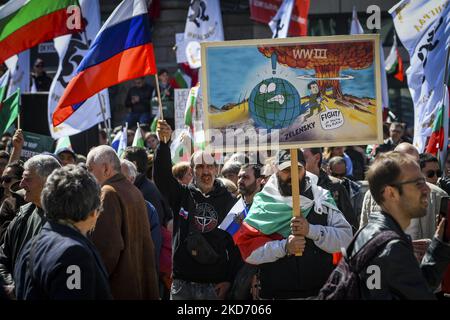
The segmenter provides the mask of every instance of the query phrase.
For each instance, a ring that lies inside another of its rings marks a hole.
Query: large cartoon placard
[[[311,37],[261,40],[233,41],[202,43],[202,88],[203,92],[206,133],[213,149],[219,151],[255,150],[284,148],[338,146],[382,143],[382,115],[380,83],[379,42],[379,35],[358,35],[354,36]],[[234,135],[235,141],[229,143]]]

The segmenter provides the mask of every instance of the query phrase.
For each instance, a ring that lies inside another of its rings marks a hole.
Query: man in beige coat
[[[101,209],[97,224],[91,238],[101,255],[108,272],[111,291],[114,299],[159,299],[157,276],[154,257],[154,247],[151,237],[150,229],[145,202],[141,192],[121,174],[120,161],[115,152],[110,146],[103,145],[92,149],[88,154],[86,163],[89,170],[96,178],[101,187]]]

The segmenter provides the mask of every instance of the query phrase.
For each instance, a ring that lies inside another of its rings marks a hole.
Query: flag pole
[[[441,161],[442,165],[445,165],[445,161],[447,156],[448,148],[448,133],[449,109],[449,103],[445,103],[445,100],[444,103],[443,123],[444,129],[444,140],[443,151],[441,157]],[[445,61],[445,65],[444,80],[443,82],[444,86],[444,98],[447,96],[448,99],[450,99],[449,94],[449,70],[450,48],[450,44],[447,49]]]
[[[105,128],[107,132],[107,139],[108,145],[110,145],[112,144],[111,139],[111,134],[110,129],[107,125],[105,111],[104,105],[104,101],[103,98],[105,98],[99,94],[97,95],[100,103],[100,107]]]
[[[292,194],[293,216],[295,217],[299,217],[301,216],[300,205],[300,189],[298,181],[299,181],[298,168],[298,155],[297,150],[297,148],[290,149],[291,159],[291,182]],[[302,256],[302,253],[296,253],[295,256]]]
[[[21,129],[21,109],[19,104],[19,111],[17,119],[17,129]]]
[[[159,114],[160,120],[164,120],[162,104],[161,99],[161,95],[160,91],[158,75],[156,73],[155,75],[155,79],[157,92],[159,107]],[[165,136],[164,138],[164,143],[167,143]]]
[[[157,92],[159,107],[160,120],[164,120],[163,113],[163,111],[161,99],[161,95],[160,91],[158,75],[156,73],[155,75],[155,79]]]
[[[21,103],[21,96],[22,96],[20,93],[19,98],[19,108],[18,106],[19,110],[17,120],[17,129],[21,129],[21,110],[22,112]]]

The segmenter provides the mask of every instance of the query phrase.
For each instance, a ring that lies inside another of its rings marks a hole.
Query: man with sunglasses
[[[428,182],[434,185],[437,185],[439,179],[442,175],[442,170],[440,169],[439,162],[437,158],[431,154],[427,153],[422,153],[419,157],[420,166],[421,170],[425,177],[427,181]]]

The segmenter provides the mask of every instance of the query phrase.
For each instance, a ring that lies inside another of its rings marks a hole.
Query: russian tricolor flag
[[[151,42],[149,19],[145,0],[123,0],[104,24],[90,47],[89,51],[79,65],[76,76],[70,81],[53,114],[53,126],[59,125],[72,115],[83,103],[87,99],[102,90],[122,82],[147,75],[157,74],[153,46]]]
[[[247,209],[245,203],[241,197],[232,208],[219,226],[218,228],[223,230],[229,233],[235,241],[235,233],[239,230],[241,226],[243,221],[247,215]]]

